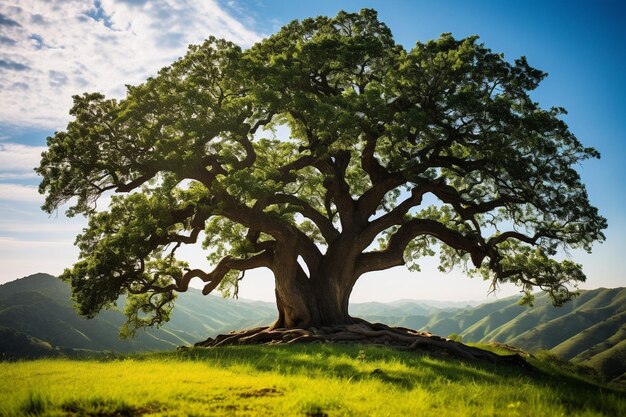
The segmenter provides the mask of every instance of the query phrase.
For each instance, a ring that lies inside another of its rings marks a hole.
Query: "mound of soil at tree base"
[[[233,345],[260,344],[276,344],[280,343],[289,344],[313,342],[346,343],[359,343],[388,346],[403,350],[414,350],[455,357],[472,361],[485,361],[495,364],[505,364],[514,365],[529,370],[535,369],[519,354],[507,355],[503,356],[478,348],[465,345],[455,341],[428,333],[400,327],[392,327],[378,323],[371,323],[361,320],[355,319],[356,323],[329,327],[303,329],[299,328],[283,328],[261,327],[234,332],[217,336],[195,344],[196,347],[213,347]]]

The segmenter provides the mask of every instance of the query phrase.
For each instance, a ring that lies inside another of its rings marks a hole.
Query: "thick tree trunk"
[[[330,247],[319,264],[311,268],[311,277],[307,275],[297,261],[298,255],[291,244],[278,244],[275,251],[272,269],[274,273],[276,286],[275,292],[278,311],[278,318],[271,328],[303,328],[341,325],[354,323],[348,313],[348,299],[354,284],[353,279],[354,263],[334,247]]]
[[[296,280],[296,282],[284,282],[276,281],[276,296],[278,312],[278,318],[271,328],[303,328],[328,326],[329,327],[342,324],[350,324],[354,322],[348,313],[348,298],[346,294],[352,289],[343,287],[338,283],[329,282],[328,278],[305,277]]]

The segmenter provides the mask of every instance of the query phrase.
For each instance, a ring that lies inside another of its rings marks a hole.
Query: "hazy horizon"
[[[512,297],[519,296],[521,299],[521,294],[519,292],[505,295],[500,294],[487,294],[484,298],[478,299],[461,299],[455,300],[440,298],[404,298],[384,300],[367,300],[355,301],[351,297],[350,305],[373,303],[390,304],[397,304],[405,302],[426,303],[440,303],[444,304],[448,303],[452,305],[459,306],[467,305],[474,306],[486,303],[493,302]],[[231,297],[225,297],[244,302],[260,302],[274,304],[276,298],[268,299],[264,299],[252,298],[244,296],[239,296],[237,300]],[[35,273],[5,281],[0,281],[0,286],[14,282],[34,275],[43,274],[54,276],[55,275],[40,271]],[[601,287],[585,289],[580,289],[583,291],[602,289],[608,289],[625,288],[622,286],[614,287]],[[193,285],[189,288],[200,292],[202,289],[202,285]],[[207,295],[223,298],[219,292],[214,292]],[[541,294],[540,289],[534,293]],[[184,297],[184,292],[178,295]],[[249,295],[254,298],[254,293]]]

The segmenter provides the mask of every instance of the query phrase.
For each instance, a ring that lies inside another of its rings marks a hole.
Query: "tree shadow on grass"
[[[432,356],[418,352],[404,352],[390,348],[331,344],[289,345],[264,346],[234,346],[205,349],[195,349],[177,353],[181,359],[206,360],[225,368],[239,366],[249,367],[258,372],[268,372],[289,375],[323,376],[356,381],[375,379],[410,391],[416,384],[423,384],[438,378],[460,383],[471,382],[480,382],[493,384],[505,376],[525,375],[526,371],[510,366],[498,366],[479,361],[473,362],[437,355]],[[415,368],[423,371],[416,373]]]
[[[30,392],[27,397],[17,404],[17,408],[13,409],[0,409],[0,417],[7,417],[33,416],[46,415],[62,415],[72,417],[139,417],[145,414],[149,414],[161,411],[163,408],[159,403],[149,403],[140,407],[129,404],[122,400],[116,399],[95,397],[87,398],[82,398],[66,401],[61,404],[56,404],[48,397],[38,392]]]
[[[623,392],[600,386],[572,375],[545,372],[537,368],[530,369],[508,364],[495,365],[484,361],[469,361],[441,355],[410,351],[401,351],[391,348],[369,346],[330,344],[312,344],[304,345],[233,346],[177,352],[177,359],[207,361],[224,368],[235,367],[248,367],[257,372],[277,373],[284,375],[297,375],[331,377],[353,381],[375,380],[392,385],[396,388],[410,390],[418,385],[429,386],[451,383],[464,384],[481,384],[495,386],[503,384],[529,384],[545,387],[554,394],[554,400],[560,403],[565,410],[576,411],[588,409],[607,415],[623,415],[626,396]],[[597,396],[602,396],[603,401],[597,401]]]

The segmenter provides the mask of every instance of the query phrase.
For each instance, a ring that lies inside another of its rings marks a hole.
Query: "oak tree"
[[[444,269],[460,265],[490,281],[491,288],[508,281],[520,286],[529,301],[535,288],[547,291],[556,305],[571,299],[575,284],[586,279],[579,264],[559,256],[562,250],[581,248],[590,252],[593,241],[602,241],[606,221],[591,204],[575,167],[588,158],[599,158],[598,152],[581,144],[562,119],[564,108],[543,108],[529,95],[547,74],[530,66],[524,57],[510,62],[472,37],[456,40],[450,33],[407,50],[394,42],[391,32],[372,9],[292,22],[275,34],[245,50],[226,40],[210,38],[201,45],[190,46],[187,54],[139,86],[128,86],[125,99],[108,99],[98,92],[75,96],[68,127],[50,137],[37,172],[43,177],[39,191],[45,195],[44,211],[51,212],[69,201],[68,215],[85,214],[89,224],[76,239],[81,258],[61,276],[69,282],[81,313],[90,317],[127,294],[128,330],[167,322],[177,292],[185,292],[194,278],[204,282],[203,293],[236,291],[245,271],[267,267],[274,275],[278,317],[272,328],[310,328],[354,323],[348,312],[349,297],[357,280],[366,273],[403,265],[418,270],[420,257],[437,254]],[[179,247],[201,243],[207,251],[206,269],[192,269],[175,255]],[[108,208],[96,207],[97,198],[113,193]],[[273,131],[289,133],[276,139]]]

